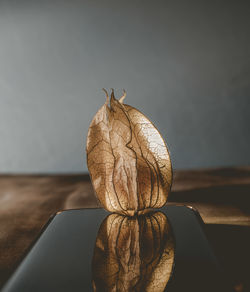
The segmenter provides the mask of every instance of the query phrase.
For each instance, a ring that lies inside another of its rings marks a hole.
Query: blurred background
[[[172,156],[174,168],[180,169],[206,167],[245,165],[250,163],[250,137],[249,133],[250,109],[250,8],[249,1],[230,1],[226,0],[212,1],[177,0],[173,1],[120,1],[34,0],[0,0],[0,173],[29,173],[78,172],[87,171],[85,155],[85,147],[87,131],[92,117],[105,101],[105,96],[101,89],[115,87],[117,96],[122,95],[122,87],[127,90],[126,103],[138,108],[150,118],[158,128],[167,142]]]

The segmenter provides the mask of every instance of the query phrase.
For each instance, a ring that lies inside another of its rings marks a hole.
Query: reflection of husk
[[[103,222],[100,228],[97,236],[93,259],[93,277],[92,281],[94,291],[164,291],[172,272],[174,261],[174,240],[171,228],[165,215],[160,212],[153,212],[141,216],[127,217],[122,215],[114,214],[109,215]]]

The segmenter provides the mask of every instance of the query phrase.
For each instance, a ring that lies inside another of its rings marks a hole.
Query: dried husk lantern
[[[109,107],[109,96],[106,90],[107,101],[99,110],[94,117],[90,125],[88,133],[86,150],[87,154],[87,163],[93,186],[99,200],[105,209],[109,211],[131,216],[144,213],[153,208],[160,208],[166,203],[171,186],[172,180],[172,169],[170,157],[167,147],[161,135],[154,125],[141,112],[129,105],[123,103],[126,93],[118,100],[114,97],[114,91],[112,90]]]

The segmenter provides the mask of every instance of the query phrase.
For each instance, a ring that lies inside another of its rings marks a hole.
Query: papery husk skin
[[[93,290],[98,292],[133,291],[149,291],[160,292],[165,291],[167,285],[172,275],[174,265],[175,243],[171,227],[165,215],[161,212],[152,212],[145,215],[130,217],[117,214],[112,214],[107,217],[102,224],[99,230],[96,241],[92,263],[92,280]]]
[[[87,138],[87,148],[86,146],[88,168],[96,194],[103,207],[109,211],[132,216],[136,214],[144,213],[149,209],[162,207],[166,202],[171,188],[172,178],[172,169],[170,157],[167,147],[162,137],[159,132],[149,120],[141,112],[134,108],[123,103],[124,96],[119,100],[116,99],[112,90],[110,101],[110,108],[108,105],[109,97],[107,93],[107,102],[101,107],[94,117],[90,125]]]

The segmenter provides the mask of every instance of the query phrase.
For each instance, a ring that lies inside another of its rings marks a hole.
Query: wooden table
[[[200,213],[205,223],[205,230],[218,258],[227,271],[229,278],[233,281],[236,291],[250,291],[249,271],[250,255],[249,249],[250,245],[250,167],[240,167],[236,168],[212,169],[208,170],[174,171],[174,182],[168,204],[185,204],[196,208]],[[71,175],[0,175],[0,288],[12,272],[20,259],[48,219],[50,215],[62,209],[83,208],[94,208],[99,206],[94,194],[89,178],[87,174],[75,174]]]

